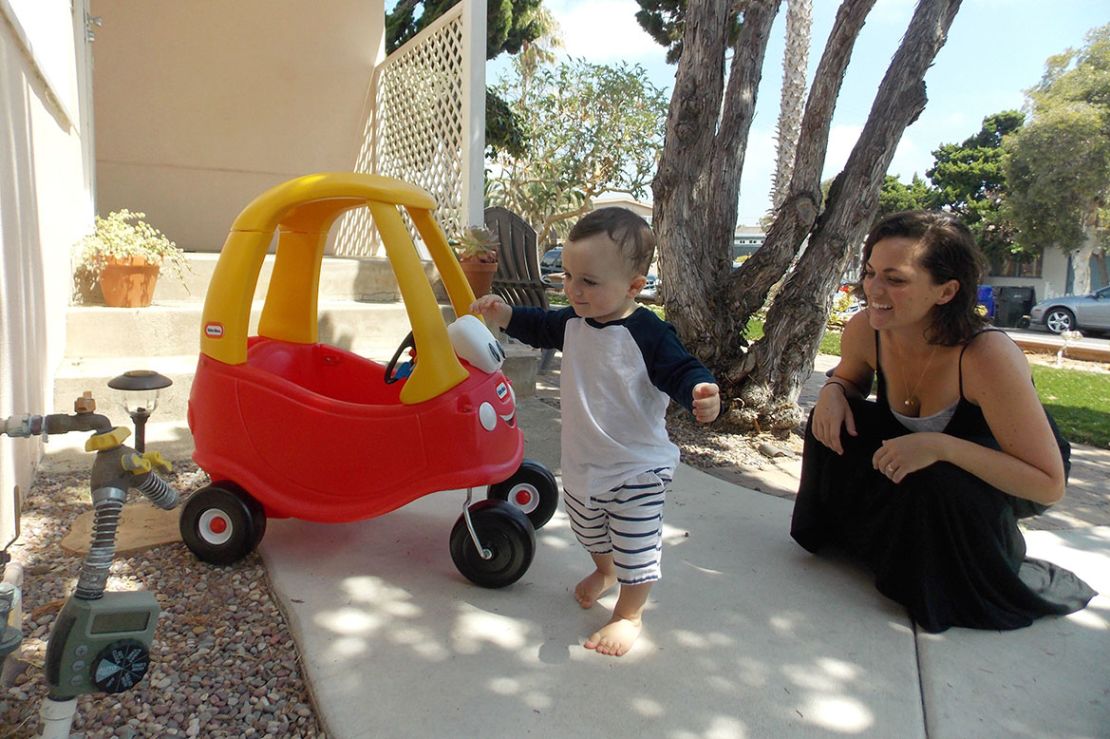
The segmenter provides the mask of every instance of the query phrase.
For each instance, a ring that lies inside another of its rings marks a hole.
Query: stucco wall
[[[1050,248],[1044,250],[1041,278],[1007,277],[990,276],[985,282],[993,286],[1030,286],[1034,288],[1037,301],[1059,296],[1065,294],[1065,289],[1067,277],[1067,255],[1059,249]]]
[[[98,211],[103,214],[122,207],[146,212],[150,221],[186,250],[219,251],[234,216],[258,193],[291,177],[316,171],[353,169],[358,154],[361,116],[372,69],[383,52],[383,0],[188,0],[93,0],[93,12],[103,19],[94,48]]]
[[[0,419],[13,415],[70,412],[72,408],[52,409],[54,373],[64,353],[66,308],[70,294],[70,248],[92,221],[91,152],[84,150],[87,133],[82,123],[83,29],[76,34],[69,2],[31,3],[0,0],[0,247],[3,253],[0,281]],[[0,438],[0,547],[7,543],[14,531],[14,508],[20,492],[27,490],[43,447],[40,438]]]

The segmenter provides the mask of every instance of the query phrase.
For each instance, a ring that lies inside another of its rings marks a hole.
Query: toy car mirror
[[[453,349],[458,356],[483,372],[492,373],[501,367],[506,356],[504,349],[482,321],[473,315],[463,315],[448,326],[447,330]]]

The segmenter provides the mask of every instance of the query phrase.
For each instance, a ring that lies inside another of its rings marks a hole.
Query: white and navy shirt
[[[643,471],[663,466],[677,467],[680,450],[667,436],[664,415],[670,398],[692,411],[694,385],[716,382],[710,372],[683,347],[673,327],[642,306],[625,318],[605,323],[578,317],[571,307],[550,312],[539,308],[515,307],[506,333],[535,347],[562,349],[560,397],[562,414],[561,455],[563,487],[570,492],[587,496],[611,489]]]

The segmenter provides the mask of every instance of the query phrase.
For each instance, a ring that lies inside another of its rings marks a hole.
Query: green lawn
[[[827,330],[822,338],[819,348],[820,353],[840,356],[840,331]],[[748,340],[753,342],[763,336],[763,321],[757,318],[749,319],[747,336]]]
[[[1032,368],[1037,390],[1042,402],[1055,419],[1065,438],[1072,442],[1082,443],[1104,448],[1110,445],[1110,374],[1064,369],[1034,364]]]

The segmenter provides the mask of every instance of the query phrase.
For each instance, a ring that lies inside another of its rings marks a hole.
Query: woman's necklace
[[[906,372],[901,372],[903,379],[903,384],[906,391],[906,395],[903,405],[908,411],[916,413],[920,407],[920,401],[917,396],[917,392],[936,352],[938,345],[934,344],[932,349],[914,386],[912,391],[909,389],[908,376]],[[900,364],[904,364],[900,353],[895,347],[895,353]],[[891,342],[891,346],[894,347],[894,342]]]

